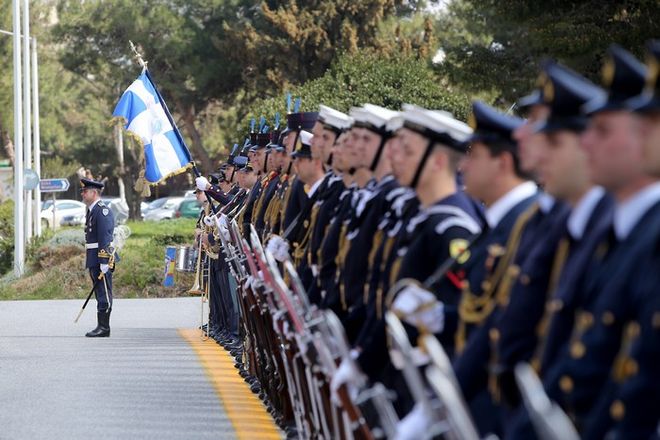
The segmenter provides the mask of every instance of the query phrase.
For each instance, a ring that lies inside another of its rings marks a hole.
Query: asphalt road
[[[85,338],[83,334],[93,328],[96,322],[95,303],[91,302],[77,325],[73,323],[82,303],[78,300],[48,301],[0,301],[0,439],[231,439],[236,438],[234,429],[196,354],[191,347],[177,332],[176,328],[194,328],[200,324],[199,298],[176,298],[171,299],[135,299],[115,300],[111,321],[112,334],[110,338]]]

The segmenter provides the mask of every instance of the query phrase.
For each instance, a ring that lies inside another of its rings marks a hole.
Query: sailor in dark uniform
[[[316,280],[319,274],[319,259],[322,243],[331,220],[339,203],[339,198],[345,188],[342,175],[343,171],[336,168],[333,164],[333,151],[343,131],[349,127],[351,123],[350,116],[321,104],[318,119],[313,128],[313,135],[311,149],[312,156],[320,158],[325,165],[327,171],[325,189],[318,197],[312,208],[310,216],[310,236],[306,251],[305,259],[311,271],[312,278],[306,286],[311,301],[317,305],[321,303],[322,299]]]
[[[300,149],[293,153],[294,166],[298,177],[305,185],[305,189],[308,199],[305,203],[299,215],[297,226],[291,234],[293,247],[292,251],[293,261],[304,287],[310,284],[313,277],[312,270],[306,257],[312,231],[313,221],[312,217],[316,203],[327,188],[328,181],[324,172],[323,161],[321,157],[313,157],[311,146],[314,136],[310,133],[304,130],[300,132],[301,144]]]
[[[471,239],[480,233],[483,225],[476,206],[456,184],[456,174],[459,164],[466,152],[465,141],[472,132],[468,126],[443,113],[431,111],[412,106],[405,106],[402,115],[402,127],[396,132],[402,153],[398,156],[399,168],[397,177],[401,185],[414,190],[420,206],[406,222],[400,224],[400,242],[396,246],[391,276],[394,280],[411,279],[417,282],[399,292],[391,306],[391,310],[400,315],[414,341],[418,335],[416,328],[422,328],[429,332],[442,334],[445,309],[456,309],[460,298],[462,280],[464,273],[462,266],[468,254],[462,253],[468,246]],[[374,325],[369,343],[362,343],[358,363],[368,370],[373,370],[372,358],[378,359],[385,346],[385,333],[382,318]],[[412,402],[403,391],[404,386],[400,374],[394,374],[391,367],[381,376],[384,383],[399,391],[398,409],[403,415],[411,409]],[[456,265],[441,282],[428,286],[422,286],[432,274],[447,261],[456,258]],[[376,307],[386,300],[377,298],[386,292],[377,292]],[[452,334],[446,340],[454,339]]]
[[[87,210],[85,226],[85,237],[86,257],[85,266],[89,271],[92,282],[96,285],[95,292],[97,303],[97,327],[85,335],[88,337],[110,337],[109,321],[112,308],[112,272],[116,256],[113,243],[114,223],[114,217],[112,212],[101,200],[100,196],[104,187],[103,183],[85,178],[80,179],[81,187],[81,196],[83,201],[87,206]]]
[[[321,298],[321,308],[330,309],[340,317],[343,311],[336,282],[337,262],[337,255],[339,251],[339,240],[344,221],[351,213],[351,204],[356,187],[353,181],[352,169],[353,165],[347,153],[346,143],[349,134],[348,130],[340,135],[333,149],[333,168],[342,175],[343,190],[338,195],[336,205],[332,210],[331,218],[326,229],[317,254],[318,273],[311,294],[311,298]]]
[[[351,214],[344,223],[340,237],[337,280],[342,307],[345,314],[343,320],[349,341],[354,344],[366,316],[366,305],[364,299],[364,291],[369,272],[369,256],[374,247],[378,248],[382,239],[382,232],[378,233],[378,226],[389,209],[392,199],[387,196],[398,188],[398,184],[392,175],[390,162],[384,153],[386,145],[393,135],[387,128],[387,123],[399,113],[377,106],[368,104],[360,108],[351,110],[354,121],[349,140],[351,147],[357,154],[357,159],[354,176],[359,186],[359,197],[354,199]]]

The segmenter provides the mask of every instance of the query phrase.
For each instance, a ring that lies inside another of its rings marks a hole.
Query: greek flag
[[[156,88],[146,68],[142,73],[128,88],[122,95],[113,112],[113,117],[120,117],[126,120],[125,128],[137,136],[143,144],[146,165],[145,178],[147,182],[154,184],[185,170],[192,161],[190,153],[173,121],[165,103]]]

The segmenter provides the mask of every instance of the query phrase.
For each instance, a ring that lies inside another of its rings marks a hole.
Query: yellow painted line
[[[202,341],[200,329],[178,329],[180,336],[190,344],[198,356],[234,428],[238,439],[250,440],[255,439],[283,439],[282,434],[259,398],[251,392],[247,383],[243,380],[234,367],[234,360],[228,352],[211,339]]]

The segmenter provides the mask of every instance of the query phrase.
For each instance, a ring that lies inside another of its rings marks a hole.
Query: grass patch
[[[131,229],[131,234],[120,253],[121,259],[113,276],[113,291],[116,298],[172,297],[185,295],[193,283],[193,274],[185,273],[175,273],[175,287],[163,287],[165,248],[169,245],[192,244],[195,219],[177,219],[168,221],[152,222],[128,222],[127,226]],[[62,229],[50,237],[43,238],[31,250],[27,274],[17,281],[9,275],[0,280],[0,300],[37,299],[60,299],[83,298],[88,294],[91,284],[88,273],[84,268],[84,235],[81,227]]]

